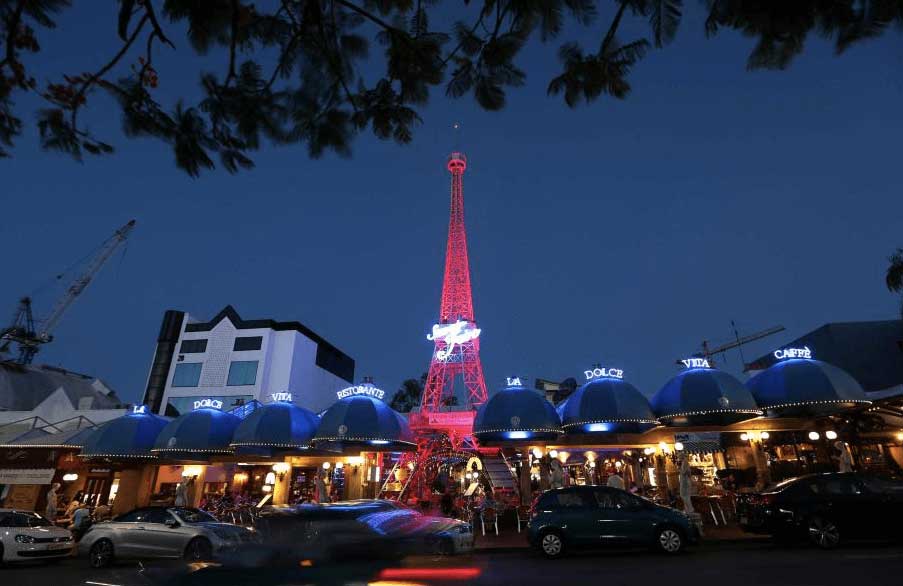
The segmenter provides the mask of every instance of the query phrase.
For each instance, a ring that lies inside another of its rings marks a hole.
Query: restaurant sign
[[[812,351],[806,346],[802,348],[787,348],[776,350],[773,354],[775,358],[779,360],[788,359],[812,359]]]
[[[370,384],[362,384],[348,387],[337,392],[338,399],[342,399],[353,396],[360,395],[370,396],[380,400],[384,399],[385,393],[386,392]]]
[[[0,485],[35,484],[50,484],[54,476],[55,472],[55,468],[41,468],[37,469],[0,469]]]
[[[687,359],[682,359],[681,362],[687,369],[700,368],[711,368],[710,364],[708,360],[703,358],[689,358]]]
[[[209,398],[193,401],[193,409],[197,410],[198,409],[205,408],[222,409],[223,405],[223,401]]]
[[[606,368],[596,367],[592,369],[584,371],[585,376],[588,381],[596,378],[610,378],[623,379],[623,370],[615,368]]]

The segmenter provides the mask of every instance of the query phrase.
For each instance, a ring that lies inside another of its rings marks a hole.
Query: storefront
[[[89,478],[89,468],[77,455],[86,436],[94,431],[92,427],[50,434],[45,432],[33,433],[22,439],[0,446],[0,507],[42,511],[46,510],[46,494],[52,484],[60,483],[59,499],[63,502],[69,502],[78,492],[84,492]]]
[[[338,474],[346,495],[354,495],[358,498],[376,498],[382,493],[388,494],[401,492],[408,471],[396,465],[399,461],[398,454],[417,450],[417,445],[406,419],[380,399],[385,394],[370,383],[365,383],[344,391],[345,396],[324,412],[313,440],[314,445],[320,450],[334,450],[351,459],[344,462],[339,472],[335,467],[325,468],[323,474],[330,479]]]
[[[169,423],[168,419],[147,412],[144,407],[134,407],[132,412],[108,422],[86,437],[79,457],[88,468],[86,487],[92,494],[92,503],[95,507],[108,506],[111,514],[119,514],[147,504],[149,502],[156,470],[156,457],[151,452],[155,440],[163,428]]]

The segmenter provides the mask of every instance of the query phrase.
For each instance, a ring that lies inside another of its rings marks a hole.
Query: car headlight
[[[35,538],[31,536],[27,535],[22,535],[20,534],[15,536],[14,540],[18,543],[35,543]]]
[[[465,524],[458,527],[458,533],[467,534],[465,533],[470,533],[472,530],[470,525]]]

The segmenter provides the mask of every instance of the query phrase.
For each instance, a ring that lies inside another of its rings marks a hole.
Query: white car
[[[30,511],[22,511],[10,509],[0,509],[0,563],[20,561],[59,559],[71,555],[75,544],[72,534],[66,529],[55,526],[42,516]]]

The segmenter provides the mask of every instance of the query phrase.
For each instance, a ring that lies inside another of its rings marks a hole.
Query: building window
[[[183,363],[177,364],[173,377],[172,387],[198,387],[200,376],[203,363],[198,362],[196,363]]]
[[[254,337],[237,337],[234,342],[233,351],[251,351],[260,350],[262,345],[262,336],[256,336]]]
[[[230,367],[227,382],[227,386],[235,386],[254,385],[256,382],[256,378],[258,365],[258,361],[232,361]]]
[[[199,339],[195,340],[182,340],[179,353],[185,354],[192,353],[202,353],[206,352],[207,343],[207,339]]]

